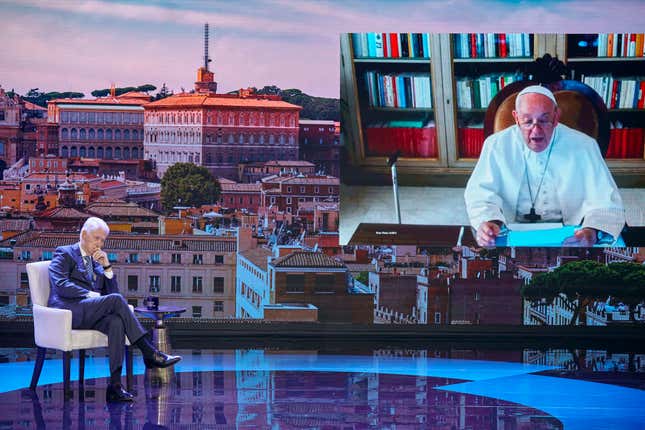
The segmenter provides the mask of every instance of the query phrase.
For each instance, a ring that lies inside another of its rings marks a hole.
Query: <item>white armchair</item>
[[[34,336],[37,347],[37,356],[30,386],[32,390],[36,388],[43,366],[47,347],[63,351],[63,376],[64,392],[67,397],[70,393],[70,368],[72,350],[79,350],[79,386],[84,385],[84,372],[85,350],[91,348],[107,347],[108,341],[106,335],[96,330],[80,330],[72,329],[72,313],[68,310],[47,307],[50,291],[50,286],[48,269],[50,261],[28,263],[26,266],[29,282],[30,295],[33,306]],[[125,338],[127,386],[130,390],[132,379],[132,356],[128,347],[129,341]]]

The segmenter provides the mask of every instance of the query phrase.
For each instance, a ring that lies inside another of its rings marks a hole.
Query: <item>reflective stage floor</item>
[[[63,428],[86,429],[206,429],[251,428],[291,429],[408,429],[427,428],[450,429],[540,429],[645,428],[645,355],[594,350],[523,350],[509,351],[458,349],[381,349],[345,354],[337,351],[243,349],[239,350],[175,350],[185,358],[171,371],[146,371],[139,356],[135,356],[134,403],[107,405],[105,399],[107,360],[102,353],[86,359],[85,386],[81,393],[75,378],[78,372],[73,360],[72,371],[74,398],[63,401],[61,356],[48,356],[35,394],[27,388],[33,367],[34,350],[28,349],[0,349],[0,429]]]

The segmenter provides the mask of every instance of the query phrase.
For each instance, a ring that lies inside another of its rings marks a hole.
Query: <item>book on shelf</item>
[[[379,71],[365,71],[365,80],[367,87],[368,99],[370,107],[407,108],[432,109],[432,89],[430,76],[428,74],[414,73],[383,73]]]
[[[461,109],[485,109],[496,95],[500,91],[506,86],[512,83],[523,79],[522,73],[509,73],[501,74],[497,74],[489,74],[480,76],[476,78],[466,77],[458,77],[456,80],[457,106]]]
[[[641,109],[645,108],[645,77],[626,77],[616,78],[610,74],[604,74],[600,75],[581,75],[582,82],[594,89],[603,100],[608,109]]]
[[[645,37],[644,33],[600,33],[598,34],[575,34],[569,36],[568,49],[568,54],[570,58],[592,58],[596,57],[600,58],[609,57],[643,57]]]
[[[645,135],[645,129],[641,128],[611,128],[609,146],[607,151],[606,158],[611,159],[644,159]]]
[[[453,35],[453,47],[454,57],[461,59],[511,58],[516,57],[518,58],[531,57],[532,51],[530,41],[530,35],[527,33],[461,33]]]
[[[458,127],[458,132],[459,158],[478,158],[481,152],[483,146],[484,138],[483,124],[479,123],[480,124],[470,124]]]
[[[431,54],[429,33],[381,33],[370,32],[366,33],[351,33],[352,46],[355,58],[430,58]]]
[[[435,158],[438,156],[435,125],[433,121],[405,120],[397,120],[370,124],[366,128],[367,147],[368,155],[375,156],[389,156],[399,150],[402,157],[419,158]]]

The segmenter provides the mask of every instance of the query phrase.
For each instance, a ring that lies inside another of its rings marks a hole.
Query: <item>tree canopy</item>
[[[340,106],[339,99],[318,97],[310,96],[298,89],[287,89],[283,90],[274,85],[269,85],[255,91],[259,94],[278,95],[286,102],[298,105],[304,107],[300,113],[300,117],[304,119],[323,120],[327,120],[340,121]]]
[[[48,101],[60,98],[83,98],[85,94],[78,92],[60,92],[56,91],[45,93],[39,91],[39,88],[30,89],[26,95],[22,97],[23,99],[40,106],[46,107]]]
[[[593,301],[606,300],[609,295],[617,300],[634,305],[645,299],[645,265],[627,262],[615,263],[607,265],[589,260],[568,263],[551,272],[538,274],[534,276],[529,284],[522,287],[521,294],[526,300],[538,300],[545,299],[551,303],[557,296],[564,296],[570,303],[577,302],[572,321],[574,323],[581,308]]]
[[[205,204],[213,204],[218,200],[220,192],[220,184],[205,167],[200,166],[190,163],[176,163],[169,168],[165,173],[161,181],[161,201],[165,210],[169,212],[176,206],[181,206],[198,207]]]
[[[133,86],[115,88],[115,95],[119,96],[128,92],[143,92],[148,93],[148,92],[156,90],[156,86],[149,84],[146,84],[135,87]],[[98,89],[91,92],[91,95],[95,97],[104,97],[110,94],[111,88],[106,88],[104,89]]]

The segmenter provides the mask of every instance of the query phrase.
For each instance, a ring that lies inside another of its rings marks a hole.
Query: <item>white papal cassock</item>
[[[515,125],[492,135],[486,139],[478,162],[466,186],[465,201],[471,224],[476,230],[483,221],[499,220],[505,223],[528,222],[522,216],[530,211],[531,204],[527,180],[530,181],[537,214],[543,215],[542,221],[561,221],[565,225],[580,225],[600,230],[617,238],[626,222],[621,196],[600,152],[597,142],[585,134],[559,123],[555,128],[549,146],[538,154],[527,148],[519,126]]]

